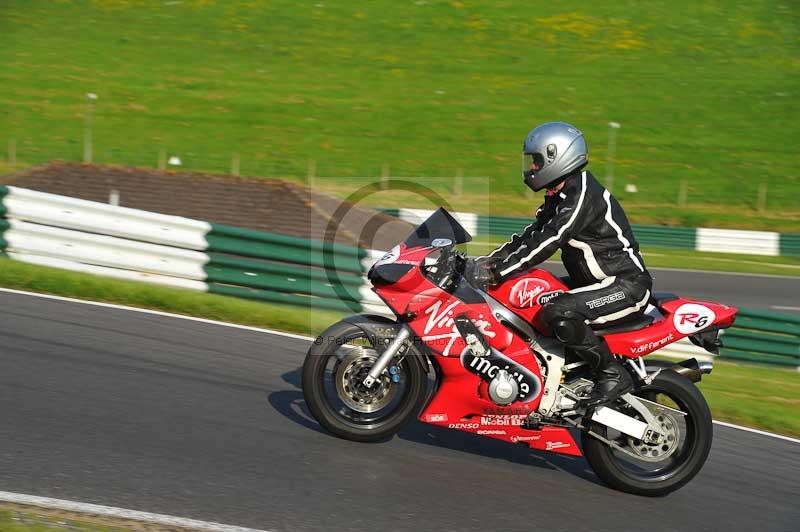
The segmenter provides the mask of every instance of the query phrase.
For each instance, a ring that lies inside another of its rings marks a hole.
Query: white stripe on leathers
[[[602,270],[595,257],[590,245],[584,242],[572,238],[568,243],[570,246],[581,250],[588,268],[593,277],[598,281],[603,280],[609,276]]]
[[[644,268],[640,261],[636,257],[629,241],[625,238],[619,225],[613,220],[612,213],[612,209],[610,201],[610,193],[607,189],[603,195],[603,197],[607,205],[607,209],[605,217],[606,221],[616,230],[618,238],[631,258],[631,259],[642,272],[644,272]]]
[[[482,259],[491,257],[500,251],[503,247],[512,242],[514,237],[521,236],[514,232],[509,240],[505,242],[492,251],[489,255],[483,256],[478,257],[478,259]],[[522,230],[522,234],[523,234],[534,224],[530,224]]]
[[[650,298],[650,292],[649,290],[645,292],[644,298],[633,306],[628,307],[617,312],[597,318],[598,319],[587,321],[591,324],[599,324],[611,322],[618,320],[624,317],[639,311],[641,309],[647,305]]]
[[[556,235],[545,240],[539,246],[533,250],[525,257],[520,260],[515,264],[501,271],[500,274],[504,276],[512,272],[520,267],[524,263],[534,256],[551,243],[560,239],[563,234],[574,222],[583,205],[587,186],[586,183],[586,171],[582,172],[581,186],[581,190],[578,203],[572,215],[566,224],[561,227]],[[506,260],[510,259],[514,255],[525,247],[521,245],[520,249],[510,255]]]
[[[569,289],[569,293],[579,293],[591,291],[596,290],[610,286],[616,279],[616,276],[611,276],[602,280],[601,282],[570,290]]]

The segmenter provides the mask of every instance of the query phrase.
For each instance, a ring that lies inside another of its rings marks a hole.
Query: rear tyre
[[[588,462],[599,477],[612,488],[629,493],[646,496],[663,496],[682,487],[698,473],[706,461],[712,444],[713,432],[711,413],[703,396],[692,382],[669,369],[661,372],[651,384],[638,391],[634,395],[686,412],[685,416],[668,412],[656,415],[668,437],[661,445],[650,446],[595,422],[590,423],[591,430],[635,453],[636,458],[613,448],[585,432],[582,435],[583,451]],[[625,414],[634,416],[635,410],[629,407]]]
[[[304,398],[312,415],[322,426],[335,435],[345,439],[364,442],[382,441],[388,439],[415,417],[422,408],[427,394],[427,375],[425,366],[410,353],[404,357],[397,357],[388,365],[392,373],[385,371],[372,388],[368,389],[361,384],[380,353],[371,342],[367,334],[358,326],[345,322],[338,322],[319,336],[324,340],[311,346],[303,365],[302,384]]]

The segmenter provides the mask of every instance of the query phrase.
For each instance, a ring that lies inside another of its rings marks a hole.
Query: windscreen
[[[437,245],[441,246],[464,243],[471,241],[472,237],[461,225],[458,221],[443,208],[439,208],[426,219],[422,224],[418,226],[405,242],[408,247]]]

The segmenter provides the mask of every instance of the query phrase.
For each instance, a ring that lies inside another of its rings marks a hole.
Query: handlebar
[[[450,287],[455,276],[462,273],[464,268],[465,258],[453,245],[441,248],[441,252],[436,264],[437,268],[437,275],[438,279],[433,279],[436,285],[441,289],[447,291]]]

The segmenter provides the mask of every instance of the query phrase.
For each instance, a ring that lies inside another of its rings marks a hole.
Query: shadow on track
[[[600,484],[599,480],[590,469],[584,458],[571,457],[533,451],[524,444],[515,445],[480,436],[413,421],[398,433],[398,437],[404,440],[491,458],[504,460],[521,465],[562,471],[593,483]],[[308,429],[333,437],[318,424],[307,409],[301,389],[301,368],[280,375],[283,380],[295,389],[278,390],[269,395],[268,400],[274,409],[288,419]]]

